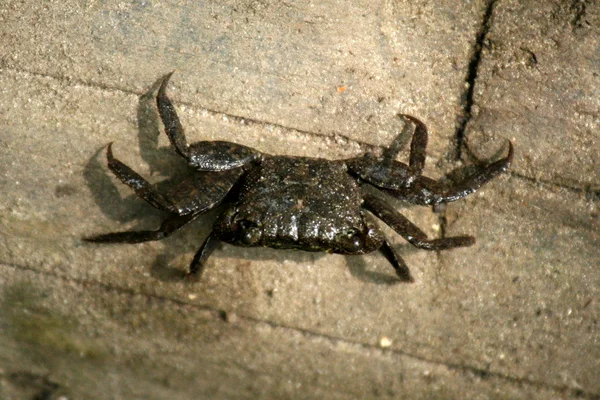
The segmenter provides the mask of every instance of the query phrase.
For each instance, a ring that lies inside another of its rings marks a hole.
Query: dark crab
[[[134,231],[111,233],[91,237],[83,240],[101,243],[136,243],[162,239],[177,231],[203,213],[221,204],[223,208],[213,225],[212,230],[192,260],[188,276],[199,277],[209,256],[219,241],[241,246],[259,246],[357,255],[379,250],[391,264],[402,281],[413,281],[408,267],[374,223],[367,210],[392,228],[414,246],[427,250],[443,250],[471,245],[476,241],[471,235],[428,239],[425,233],[381,198],[362,190],[360,184],[366,183],[398,199],[420,205],[434,205],[454,201],[466,196],[509,168],[513,155],[513,148],[510,142],[507,156],[481,169],[457,184],[448,187],[421,175],[424,166],[427,141],[427,128],[421,121],[409,115],[401,115],[407,128],[413,129],[408,165],[395,160],[402,134],[380,156],[369,153],[359,157],[335,161],[317,158],[268,155],[242,145],[221,141],[203,141],[188,145],[176,111],[166,94],[166,88],[172,73],[164,77],[156,98],[158,110],[167,135],[175,151],[186,160],[191,167],[203,173],[181,182],[170,195],[163,195],[141,176],[113,156],[111,143],[107,149],[108,165],[111,171],[140,197],[155,207],[170,214],[157,231]]]

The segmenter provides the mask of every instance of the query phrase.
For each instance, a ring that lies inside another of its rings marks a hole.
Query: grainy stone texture
[[[597,267],[600,259],[600,3],[591,1],[465,1],[295,2],[245,1],[157,3],[8,1],[0,3],[0,278],[0,399],[252,398],[540,398],[600,398],[600,275]],[[501,156],[505,138],[513,141],[516,151],[512,171],[439,214],[397,202],[399,209],[432,236],[474,234],[476,246],[436,254],[416,250],[387,230],[417,279],[413,285],[393,284],[393,271],[379,253],[358,257],[221,246],[214,252],[202,281],[191,285],[180,278],[210,227],[214,212],[165,241],[138,245],[98,246],[81,243],[81,236],[117,230],[155,228],[164,217],[115,180],[105,168],[105,144],[113,142],[115,155],[161,187],[171,174],[184,168],[164,137],[151,97],[157,80],[173,69],[177,69],[169,89],[190,140],[231,140],[269,153],[342,158],[389,143],[400,127],[397,112],[414,114],[429,124],[430,140],[426,174],[436,179],[458,166],[469,168],[474,155],[484,160]]]

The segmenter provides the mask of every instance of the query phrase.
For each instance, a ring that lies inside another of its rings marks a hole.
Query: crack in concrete
[[[456,117],[457,125],[455,132],[455,145],[454,160],[460,160],[462,156],[462,149],[464,142],[465,131],[468,123],[472,118],[472,109],[474,102],[474,88],[478,75],[480,62],[485,40],[492,24],[492,17],[496,0],[488,0],[478,32],[474,43],[470,62],[468,63],[467,75],[465,79],[466,87],[461,96],[461,113]],[[446,238],[447,227],[448,221],[446,215],[445,209],[443,209],[438,218],[438,223],[440,227],[440,238]],[[438,250],[437,255],[439,261],[441,256]]]
[[[478,75],[484,43],[491,27],[494,8],[497,0],[488,0],[481,24],[474,43],[470,63],[469,61],[467,76],[465,80],[466,84],[466,88],[461,97],[462,108],[462,112],[457,118],[457,127],[455,132],[456,144],[455,159],[460,161],[462,154],[462,149],[466,127],[472,116],[472,109],[474,102],[474,89]]]
[[[251,316],[235,313],[237,318],[258,325],[263,324],[271,328],[285,330],[301,334],[309,338],[326,340],[335,345],[342,343],[355,346],[366,351],[377,351],[381,354],[391,354],[395,356],[411,358],[418,361],[440,366],[465,374],[469,373],[484,380],[495,378],[517,385],[526,385],[536,388],[540,388],[569,394],[576,397],[593,400],[600,400],[600,393],[589,392],[577,387],[573,387],[566,385],[559,385],[542,382],[531,379],[512,376],[471,365],[462,364],[429,359],[424,357],[396,349],[383,349],[375,345],[338,337],[330,334],[313,331],[309,329],[296,327]],[[210,305],[189,303],[178,299],[135,291],[134,289],[107,284],[102,282],[70,278],[60,274],[39,270],[32,267],[9,263],[0,261],[0,267],[30,272],[59,280],[69,284],[75,284],[84,287],[93,286],[107,292],[114,292],[131,296],[138,296],[174,304],[184,307],[191,307],[209,312],[216,319],[223,320],[223,316],[228,314],[226,310],[216,308]]]

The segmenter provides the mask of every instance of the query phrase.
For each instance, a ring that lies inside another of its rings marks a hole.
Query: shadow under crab
[[[366,210],[385,223],[417,248],[428,250],[443,250],[472,245],[476,241],[471,235],[428,239],[425,233],[381,198],[361,190],[360,184],[366,183],[396,198],[418,205],[436,205],[457,200],[466,196],[509,168],[513,155],[513,148],[510,142],[507,156],[480,169],[456,185],[446,186],[422,175],[428,138],[426,126],[417,118],[407,115],[399,115],[405,122],[404,130],[413,129],[408,165],[396,160],[404,132],[379,156],[370,153],[346,160],[329,160],[317,158],[269,155],[239,144],[221,141],[202,141],[188,145],[176,111],[165,93],[172,72],[164,77],[156,97],[157,107],[167,135],[175,151],[188,162],[189,166],[204,173],[182,181],[164,195],[141,176],[113,156],[112,143],[107,146],[108,168],[141,198],[156,208],[169,213],[159,229],[154,231],[132,231],[103,234],[83,239],[90,242],[105,243],[137,243],[162,239],[172,234],[208,210],[223,204],[223,210],[214,222],[212,230],[191,261],[188,277],[200,278],[207,260],[219,241],[241,246],[257,246],[358,255],[379,250],[394,268],[400,280],[409,282],[413,279],[405,262],[389,243]]]

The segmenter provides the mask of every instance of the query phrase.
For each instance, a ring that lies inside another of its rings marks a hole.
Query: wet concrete
[[[598,158],[600,127],[600,5],[596,2],[436,2],[331,2],[311,3],[247,1],[172,4],[101,2],[48,4],[10,1],[0,6],[0,128],[0,397],[17,398],[295,398],[600,398],[599,339],[600,182]],[[221,246],[214,252],[201,283],[182,282],[181,277],[210,227],[214,211],[165,241],[137,245],[97,246],[81,242],[81,236],[117,230],[155,228],[165,216],[140,200],[110,175],[105,164],[105,144],[113,142],[115,155],[153,182],[160,182],[185,169],[164,137],[150,96],[159,77],[175,69],[170,92],[190,140],[230,140],[275,154],[344,158],[388,144],[401,127],[397,112],[413,114],[427,123],[431,134],[425,174],[437,179],[452,170],[499,157],[507,138],[516,146],[513,169],[468,198],[449,205],[441,214],[395,201],[395,206],[432,236],[470,234],[478,239],[473,247],[437,253],[417,250],[386,229],[417,281],[413,284],[393,284],[393,270],[379,253],[358,257]]]

